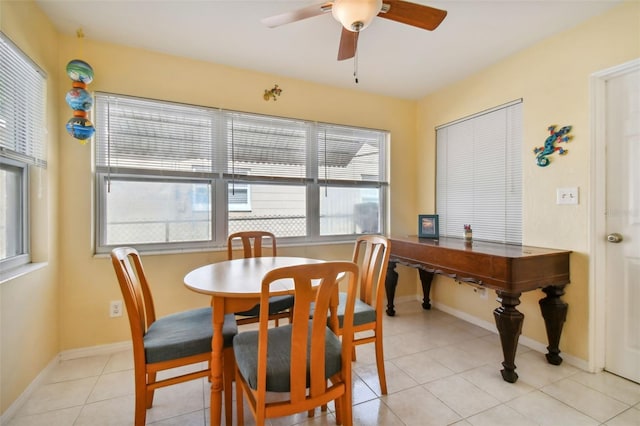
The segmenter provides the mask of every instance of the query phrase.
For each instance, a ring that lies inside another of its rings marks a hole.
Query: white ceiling
[[[83,29],[86,39],[104,41],[319,83],[408,99],[418,99],[435,90],[472,74],[520,50],[554,34],[568,29],[618,4],[621,0],[416,0],[412,1],[446,10],[448,14],[440,27],[431,32],[377,17],[360,35],[357,56],[359,83],[354,83],[354,60],[336,61],[341,28],[330,13],[272,29],[266,27],[259,21],[263,18],[324,1],[312,0],[227,0],[35,0],[60,32],[74,36],[79,28]]]

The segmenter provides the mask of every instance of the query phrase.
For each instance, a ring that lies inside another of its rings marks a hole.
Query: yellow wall
[[[30,174],[33,191],[30,199],[32,231],[36,237],[31,239],[32,261],[43,263],[42,268],[20,277],[0,284],[0,413],[4,412],[9,406],[60,351],[59,340],[59,282],[57,278],[59,261],[58,240],[58,145],[57,128],[58,92],[56,83],[58,79],[57,34],[45,16],[31,3],[1,1],[0,6],[0,29],[48,74],[47,85],[47,132],[46,136],[48,164],[47,170],[37,169]]]
[[[418,208],[427,213],[434,210],[435,162],[435,126],[523,97],[524,137],[523,155],[524,173],[524,245],[571,249],[571,283],[566,289],[565,301],[569,303],[569,312],[560,344],[562,351],[584,360],[588,359],[588,320],[589,216],[590,190],[589,186],[591,135],[589,78],[592,73],[640,57],[640,3],[631,1],[579,26],[528,48],[481,72],[426,97],[418,104],[418,155],[423,166],[418,168],[417,180],[427,184],[418,191]],[[468,286],[456,285],[449,279],[439,277],[433,291],[435,301],[493,323],[492,310],[498,305],[493,296],[487,301],[482,300]],[[568,154],[560,158],[555,155],[550,166],[543,168],[536,166],[533,148],[542,145],[548,135],[547,128],[550,124],[572,125],[573,140],[568,144]],[[546,334],[537,301],[545,295],[539,291],[523,295],[519,309],[526,316],[522,334],[540,342],[546,343]],[[557,187],[579,187],[580,204],[576,206],[559,206],[555,203]]]

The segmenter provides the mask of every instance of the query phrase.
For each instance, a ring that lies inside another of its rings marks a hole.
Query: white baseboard
[[[436,302],[431,301],[433,307],[439,310],[492,332],[498,334],[495,323],[489,322],[470,315],[465,312],[454,309],[446,305]],[[535,340],[521,335],[518,340],[518,343],[542,354],[547,354],[547,344]],[[585,371],[590,371],[588,362],[585,360],[565,353],[561,353],[561,356],[565,362],[575,367]],[[417,299],[422,303],[422,298]]]
[[[37,388],[46,383],[46,378],[51,372],[61,361],[93,356],[107,355],[129,349],[132,350],[132,344],[129,340],[117,343],[63,351],[56,355],[49,363],[36,377],[27,387],[22,393],[8,408],[0,417],[0,425],[8,424],[13,417],[25,403]]]
[[[107,355],[126,350],[132,350],[132,341],[124,341],[116,343],[82,348],[68,350],[62,352],[58,355],[60,360],[68,360],[92,356]]]
[[[400,303],[412,301],[419,300],[420,303],[422,303],[422,298],[417,298],[416,296],[412,295],[406,295],[404,296],[398,296],[394,298],[394,305]]]
[[[4,412],[0,417],[0,425],[8,424],[13,417],[26,402],[33,393],[38,389],[40,385],[44,384],[46,378],[59,363],[59,355],[56,355],[28,386],[22,393]]]

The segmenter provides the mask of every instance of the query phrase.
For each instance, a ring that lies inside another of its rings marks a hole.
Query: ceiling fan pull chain
[[[354,52],[355,50],[354,59],[354,75],[355,83],[358,84],[358,54],[357,47],[355,46],[357,38],[354,38]]]
[[[354,61],[354,71],[353,76],[354,74],[355,83],[358,84],[357,66],[357,57]]]

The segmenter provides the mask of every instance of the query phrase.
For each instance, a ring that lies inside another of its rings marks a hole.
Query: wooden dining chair
[[[383,348],[383,334],[382,330],[385,293],[384,283],[390,254],[390,242],[386,237],[375,235],[364,235],[357,238],[354,248],[352,259],[360,268],[360,280],[356,290],[357,294],[354,311],[354,336],[352,359],[356,361],[356,346],[368,343],[374,343],[377,367],[381,393],[387,395],[387,390]],[[339,322],[341,327],[348,293],[340,292],[339,298],[338,315]]]
[[[126,247],[112,249],[111,258],[124,300],[130,325],[133,345],[135,396],[135,426],[145,426],[146,410],[152,406],[155,389],[204,377],[209,377],[211,373],[210,367],[212,345],[212,311],[210,307],[190,310],[156,318],[153,299],[139,253],[134,248]],[[231,425],[232,413],[232,395],[231,388],[234,372],[232,341],[237,332],[237,326],[233,313],[225,316],[223,329],[224,351],[224,370],[225,410],[227,425]],[[160,371],[189,365],[206,362],[207,367],[188,373],[156,381],[156,374]]]
[[[273,233],[265,231],[243,231],[229,235],[227,241],[227,254],[228,260],[233,260],[233,242],[239,239],[242,245],[242,253],[244,258],[261,257],[265,255],[277,256],[277,249],[276,238]],[[268,303],[270,319],[275,321],[275,325],[279,326],[279,320],[283,318],[288,318],[290,323],[292,316],[292,310],[294,301],[293,296],[288,295],[271,297]],[[260,305],[257,305],[246,311],[236,312],[237,317],[237,322],[239,325],[259,322]],[[271,240],[269,246],[264,240]]]
[[[375,343],[376,360],[381,394],[386,395],[387,389],[383,349],[383,318],[385,294],[385,288],[384,284],[390,255],[390,242],[386,237],[378,235],[363,235],[356,239],[352,260],[360,266],[360,277],[358,293],[355,304],[354,315],[354,332],[358,333],[354,339],[353,354],[353,360],[356,361],[356,346],[368,343]],[[342,316],[343,302],[348,296],[344,293],[340,296],[339,315],[339,321]]]
[[[281,285],[283,280],[293,280],[295,300],[292,323],[269,329],[269,316],[267,311],[260,311],[259,329],[239,333],[234,339],[233,345],[236,362],[236,403],[238,424],[243,425],[243,399],[245,395],[257,425],[262,426],[267,418],[279,417],[307,411],[311,418],[315,408],[335,400],[337,424],[352,425],[352,379],[351,364],[355,291],[359,270],[355,263],[346,261],[330,262],[283,267],[272,270],[265,275],[262,281],[261,302],[267,304],[274,283]],[[337,335],[338,327],[337,309],[339,280],[346,280],[349,289],[343,315],[342,342]],[[268,400],[267,392],[285,393],[278,398]],[[318,314],[325,316],[309,319],[312,304]]]

